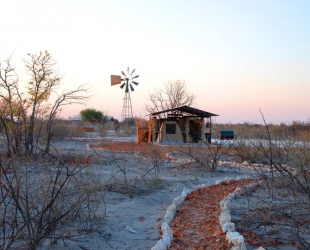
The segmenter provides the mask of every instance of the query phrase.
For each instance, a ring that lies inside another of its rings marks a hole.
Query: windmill
[[[121,89],[125,89],[125,95],[123,99],[123,106],[122,113],[121,117],[123,121],[130,119],[133,119],[132,109],[132,105],[131,101],[130,92],[134,91],[133,83],[136,87],[139,83],[133,80],[139,77],[139,75],[133,76],[133,74],[135,71],[135,69],[133,69],[130,74],[129,71],[129,67],[127,67],[127,74],[123,71],[121,72],[123,77],[116,75],[111,75],[111,85],[121,84],[120,87]]]

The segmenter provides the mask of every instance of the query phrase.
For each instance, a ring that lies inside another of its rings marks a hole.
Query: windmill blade
[[[138,75],[137,75],[132,78],[133,79],[138,78],[140,76]]]
[[[126,73],[125,75],[124,71],[120,72],[126,77]]]
[[[124,87],[126,83],[123,83],[120,87],[122,90],[123,88]]]
[[[133,81],[132,82],[133,84],[138,85],[140,83]]]
[[[133,69],[130,75],[131,77],[133,73],[134,73],[135,69]]]
[[[126,84],[125,92],[128,93],[129,91],[128,84]]]
[[[130,83],[130,87],[131,91],[134,91],[134,89],[132,85]]]
[[[127,75],[129,75],[129,67],[127,67]]]

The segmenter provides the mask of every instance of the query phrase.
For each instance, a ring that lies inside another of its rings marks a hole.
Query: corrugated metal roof
[[[220,115],[215,114],[205,111],[194,108],[187,106],[182,106],[180,107],[174,108],[160,111],[158,112],[151,113],[150,115],[154,115],[152,116],[158,115],[164,113],[172,112],[174,111],[178,111],[180,112],[189,114],[193,116],[204,117],[218,116]]]

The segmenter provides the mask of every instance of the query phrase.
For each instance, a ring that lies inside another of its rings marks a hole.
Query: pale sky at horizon
[[[63,76],[64,88],[69,89],[88,82],[92,87],[94,95],[87,106],[72,105],[63,110],[62,116],[66,118],[78,115],[79,111],[86,108],[94,108],[120,119],[124,93],[118,86],[110,86],[110,75],[116,75],[128,68],[137,70],[139,86],[131,94],[134,114],[138,116],[148,115],[144,109],[148,94],[168,81],[183,80],[187,83],[188,90],[197,97],[197,108],[220,115],[215,121],[222,123],[263,122],[259,109],[262,111],[268,123],[290,122],[294,120],[305,121],[310,120],[310,1],[264,0],[238,0],[206,1],[190,0],[186,1],[166,0],[149,1],[145,0],[116,0],[112,1],[100,0],[56,0],[52,1],[40,0],[13,0],[7,1],[1,0],[1,11],[0,60],[4,60],[13,53],[13,63],[20,77],[20,84],[26,83],[27,78],[22,60],[30,53],[48,50],[57,62],[57,68]]]

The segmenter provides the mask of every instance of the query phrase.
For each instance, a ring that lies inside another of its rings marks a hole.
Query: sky
[[[306,0],[293,1],[289,0],[160,0],[153,1],[145,0],[36,0],[1,0],[0,61],[13,54],[12,63],[17,71],[21,85],[25,84],[29,78],[25,71],[23,59],[27,59],[27,54],[47,50],[57,62],[56,68],[63,77],[63,89],[73,89],[82,84],[89,84],[92,89],[92,96],[86,106],[71,105],[64,108],[61,117],[66,118],[78,115],[80,111],[86,108],[94,108],[120,120],[122,111],[124,92],[118,85],[111,86],[110,75],[120,75],[122,70],[135,69],[139,84],[131,94],[133,112],[135,116],[145,117],[148,113],[145,109],[149,94],[160,88],[169,81],[181,80],[186,82],[188,91],[196,96],[196,108],[220,115],[214,121],[220,123],[263,123],[260,109],[267,123],[288,123],[294,121],[310,121],[310,1]]]

